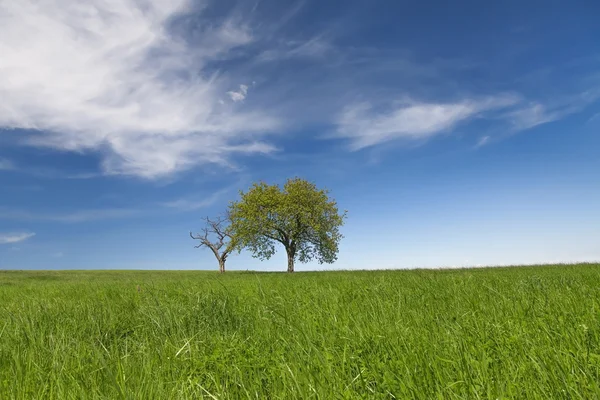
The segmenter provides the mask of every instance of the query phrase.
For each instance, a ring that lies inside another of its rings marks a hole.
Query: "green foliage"
[[[249,191],[240,193],[241,201],[230,203],[229,214],[232,221],[232,232],[237,241],[238,249],[247,248],[259,259],[269,259],[275,252],[276,242],[282,243],[293,262],[296,258],[301,262],[307,262],[315,258],[319,263],[333,263],[337,258],[339,242],[343,237],[339,230],[343,223],[347,213],[340,214],[336,202],[329,198],[327,190],[318,189],[315,184],[299,178],[287,180],[282,189],[277,185],[269,185],[263,182],[254,184]]]
[[[600,397],[600,265],[579,265],[465,270],[324,272],[287,275],[274,273],[130,271],[0,272],[0,399],[362,399],[551,399],[594,399]]]

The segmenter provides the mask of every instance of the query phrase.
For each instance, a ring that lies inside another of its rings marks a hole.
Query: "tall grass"
[[[0,399],[36,399],[102,398],[107,399],[180,399],[191,398],[232,399],[318,399],[391,398],[455,399],[538,398],[590,399],[600,398],[600,265],[584,265],[437,271],[328,272],[285,274],[251,273],[95,271],[57,272],[0,272]]]

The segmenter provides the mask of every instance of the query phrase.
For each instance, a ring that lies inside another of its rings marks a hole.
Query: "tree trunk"
[[[288,250],[287,253],[288,265],[287,272],[290,273],[294,272],[294,261],[295,255],[293,251]]]
[[[225,260],[221,260],[223,259],[219,260],[219,271],[220,273],[224,273],[225,271]]]

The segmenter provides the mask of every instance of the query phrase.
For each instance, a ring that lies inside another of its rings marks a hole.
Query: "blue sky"
[[[126,268],[131,269],[216,269],[216,262],[209,251],[195,248],[187,232],[202,228],[201,217],[219,215],[239,191],[260,180],[278,184],[295,175],[329,188],[348,216],[338,262],[332,265],[297,265],[297,270],[316,269],[444,267],[600,260],[600,24],[600,5],[590,1],[517,2],[315,1],[234,1],[136,0],[73,2],[25,0],[0,4],[0,269]],[[228,260],[228,269],[286,270],[282,250],[271,261],[261,262],[244,253]]]

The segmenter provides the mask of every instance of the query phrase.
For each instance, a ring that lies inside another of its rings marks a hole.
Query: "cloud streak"
[[[0,208],[0,220],[36,221],[40,222],[79,223],[137,217],[151,213],[155,213],[159,210],[157,207],[169,209],[176,211],[192,211],[208,207],[214,204],[226,193],[232,190],[232,186],[215,192],[207,197],[201,198],[186,197],[158,204],[149,207],[135,208],[121,208],[89,209],[79,210],[63,213],[54,213],[32,212],[24,210],[14,209]]]
[[[5,171],[14,170],[15,168],[15,166],[13,162],[7,159],[0,158],[0,171],[4,170]]]
[[[348,106],[337,116],[335,137],[349,140],[349,148],[354,151],[399,139],[412,140],[421,140],[454,130],[459,124],[464,124],[476,118],[484,118],[499,122],[499,127],[509,134],[528,130],[540,125],[560,120],[581,111],[600,98],[600,90],[591,89],[577,95],[566,96],[544,103],[528,100],[518,94],[501,94],[493,96],[465,99],[448,103],[422,102],[411,100],[400,102],[373,102],[354,103]],[[492,137],[485,134],[476,145],[476,148],[489,144]]]
[[[56,179],[84,180],[96,178],[103,176],[100,172],[69,172],[58,170],[51,166],[43,166],[45,167],[19,164],[7,159],[0,158],[0,171],[4,170],[7,171],[13,171],[18,173],[32,176],[37,178]]]
[[[490,142],[491,138],[490,136],[486,135],[487,136],[480,137],[475,146],[475,148],[479,148],[484,146],[488,144]]]
[[[31,221],[51,222],[70,223],[78,223],[92,221],[130,217],[141,214],[141,210],[127,209],[108,209],[86,210],[82,210],[66,213],[37,213],[21,210],[16,210],[0,209],[0,219],[8,220]]]
[[[564,98],[555,100],[546,104],[539,102],[530,102],[525,104],[519,108],[508,112],[505,116],[515,130],[520,131],[530,129],[540,125],[560,120],[570,115],[580,112],[600,98],[600,89],[594,88],[583,92],[577,95],[565,96]]]
[[[191,211],[212,206],[214,204],[225,194],[234,190],[240,185],[236,184],[222,189],[215,192],[208,196],[202,196],[186,197],[163,203],[162,202],[162,206],[180,211]]]
[[[369,103],[356,104],[346,108],[341,114],[337,122],[337,137],[349,139],[351,150],[358,150],[393,140],[402,138],[414,140],[427,138],[450,130],[460,123],[473,118],[486,111],[504,108],[515,104],[518,100],[515,96],[504,95],[475,100],[468,100],[452,103],[434,103],[416,102],[412,100],[388,107],[385,111],[377,111],[373,105]]]
[[[509,112],[507,116],[514,129],[518,131],[529,129],[539,125],[554,121],[558,119],[562,116],[561,113],[548,111],[544,105],[537,103],[533,103],[522,108]]]
[[[163,202],[163,206],[174,209],[182,211],[191,211],[199,209],[208,207],[212,205],[220,198],[224,191],[220,191],[205,198],[199,199],[184,198],[164,203]]]
[[[21,242],[26,240],[36,235],[34,234],[36,233],[3,233],[5,234],[0,233],[0,244],[12,244]]]
[[[25,138],[28,144],[70,151],[98,151],[104,154],[103,168],[106,174],[127,174],[152,179],[207,163],[228,164],[230,157],[246,144],[257,152],[271,151],[273,147],[262,141],[264,134],[275,130],[281,125],[279,120],[247,105],[236,105],[247,96],[247,88],[241,87],[233,97],[234,104],[222,104],[218,101],[232,84],[226,74],[214,74],[209,67],[214,61],[227,59],[236,48],[252,43],[253,37],[248,28],[229,18],[215,24],[195,14],[195,33],[201,40],[194,42],[178,35],[171,29],[172,21],[195,12],[186,0],[158,0],[150,2],[94,0],[80,4],[65,0],[0,2],[0,98],[0,127],[31,129],[41,133]]]
[[[248,87],[249,86],[241,84],[238,91],[231,91],[227,92],[232,101],[237,102],[245,100],[247,96],[248,91]]]

